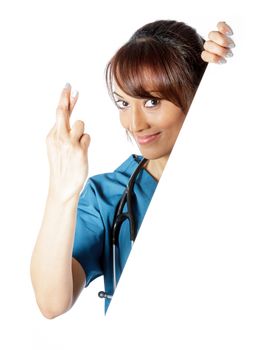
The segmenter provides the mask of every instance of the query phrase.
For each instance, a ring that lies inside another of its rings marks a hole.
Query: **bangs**
[[[182,106],[179,97],[179,90],[180,84],[178,70],[176,66],[177,61],[172,56],[172,52],[169,52],[165,45],[150,38],[142,38],[126,43],[115,55],[108,64],[106,70],[106,82],[110,96],[114,99],[113,93],[114,89],[114,81],[126,94],[135,98],[152,98],[157,97],[163,99],[169,100],[182,109]]]

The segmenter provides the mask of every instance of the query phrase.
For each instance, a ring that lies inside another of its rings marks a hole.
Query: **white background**
[[[131,153],[137,151],[127,140],[125,134],[119,124],[118,113],[110,100],[106,91],[104,72],[105,65],[114,53],[132,34],[138,28],[146,23],[159,19],[172,19],[181,20],[192,26],[205,37],[210,30],[216,29],[216,24],[220,19],[230,23],[235,33],[234,39],[237,45],[233,61],[227,64],[235,66],[235,59],[246,61],[249,77],[249,86],[242,86],[243,73],[233,78],[233,85],[239,84],[243,92],[242,97],[251,104],[250,90],[256,89],[253,66],[257,66],[256,57],[257,29],[253,21],[255,11],[252,1],[246,1],[243,5],[222,1],[158,1],[147,0],[135,2],[107,1],[26,1],[0,2],[0,26],[1,40],[0,71],[1,123],[1,205],[1,296],[0,300],[2,328],[0,343],[5,343],[4,349],[29,346],[39,349],[46,349],[80,347],[99,348],[100,334],[104,320],[103,303],[97,296],[97,292],[103,287],[102,278],[97,280],[82,294],[74,307],[66,314],[51,321],[43,318],[37,307],[30,282],[29,273],[30,257],[41,222],[48,186],[48,165],[45,141],[45,137],[55,121],[55,108],[62,88],[68,80],[79,91],[80,97],[70,120],[83,119],[92,139],[89,153],[90,175],[113,170]],[[238,104],[229,87],[228,97],[223,103]],[[214,83],[209,78],[206,82],[208,90]]]

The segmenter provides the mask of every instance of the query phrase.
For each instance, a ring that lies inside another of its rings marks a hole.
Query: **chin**
[[[170,156],[171,150],[169,151],[164,151],[164,152],[157,150],[147,150],[139,149],[143,157],[149,160],[155,160],[163,158],[168,158]]]

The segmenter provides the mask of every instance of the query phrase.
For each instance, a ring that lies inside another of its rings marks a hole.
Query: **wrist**
[[[62,205],[71,204],[69,205],[77,204],[80,196],[80,192],[77,192],[69,193],[63,190],[54,189],[50,187],[48,193],[48,200],[56,203]]]

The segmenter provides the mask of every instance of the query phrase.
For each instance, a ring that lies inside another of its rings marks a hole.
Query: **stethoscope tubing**
[[[130,224],[130,235],[131,249],[132,249],[136,236],[135,220],[134,219],[132,207],[132,195],[134,183],[136,178],[140,172],[147,160],[147,159],[143,158],[138,165],[131,176],[122,196],[116,211],[114,223],[112,231],[112,265],[113,281],[113,293],[112,295],[102,291],[98,293],[99,298],[104,298],[111,299],[114,293],[117,286],[116,267],[116,246],[118,242],[118,238],[120,231],[120,227],[122,223],[125,219],[128,219]],[[127,201],[128,213],[123,213],[123,209]]]

